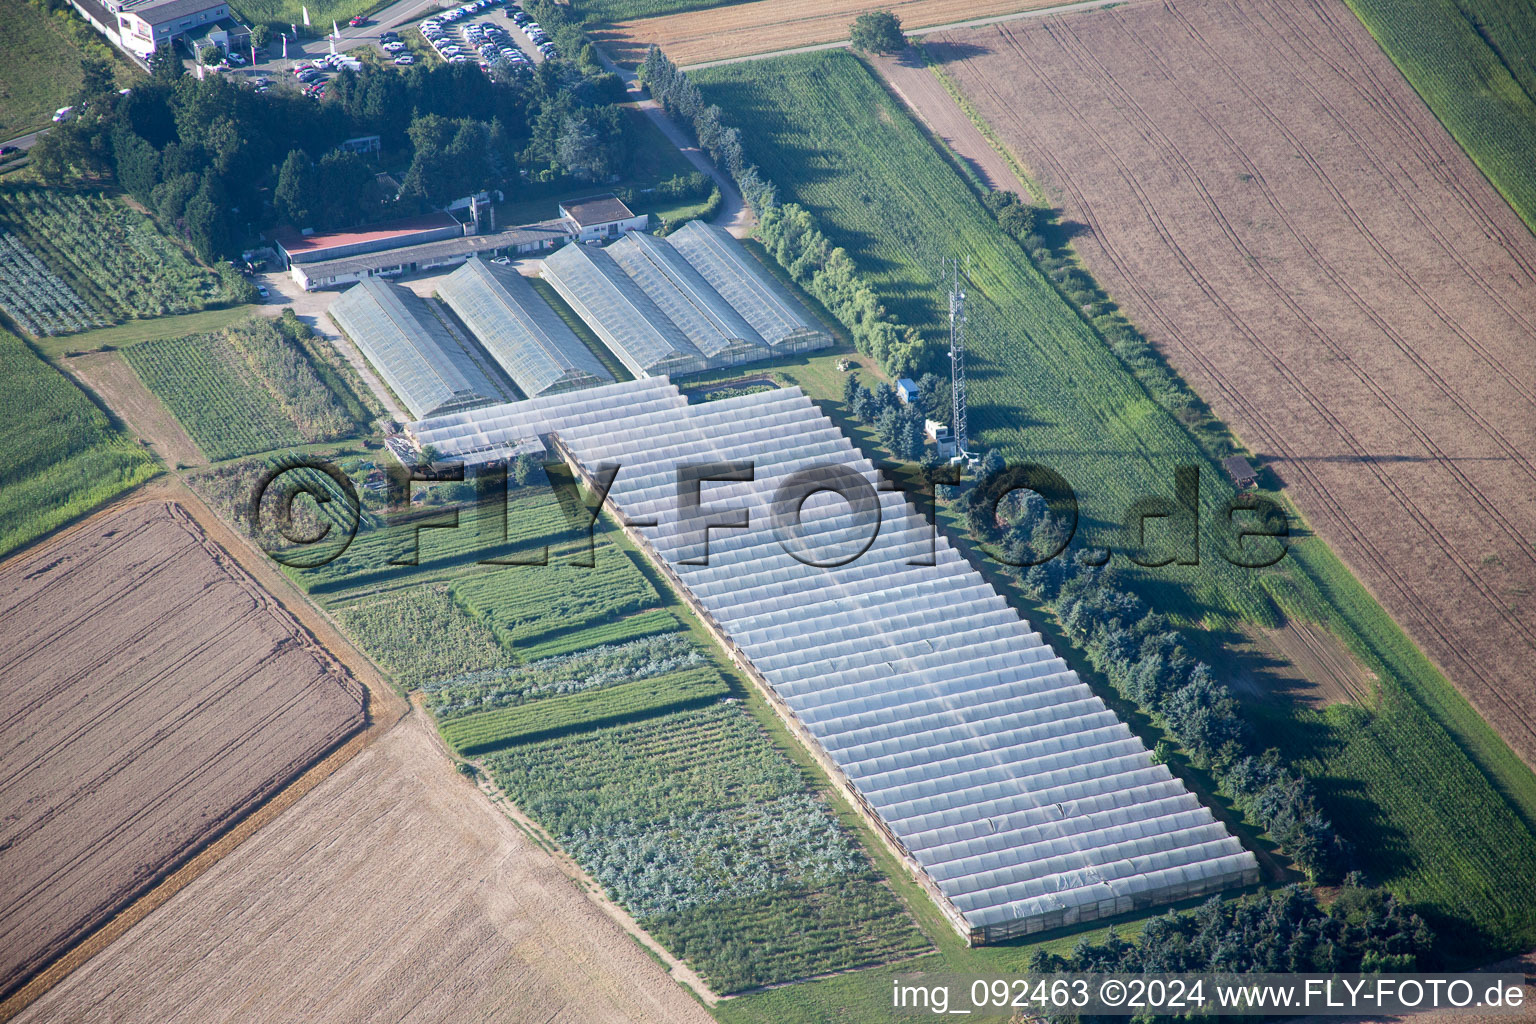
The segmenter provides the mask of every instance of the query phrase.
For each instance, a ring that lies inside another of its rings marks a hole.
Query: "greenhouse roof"
[[[337,298],[328,309],[333,319],[361,350],[412,415],[423,418],[447,410],[497,402],[507,397],[469,356],[422,299],[409,290],[376,278],[366,278]]]
[[[472,259],[438,284],[438,294],[466,325],[524,394],[530,397],[611,383],[614,379],[582,341],[515,268]]]
[[[715,367],[769,357],[770,351],[765,342],[738,312],[677,252],[665,241],[649,234],[632,232],[605,250]]]
[[[581,244],[571,244],[543,259],[543,275],[636,377],[706,370],[708,362],[678,326],[674,324],[602,248]]]
[[[878,472],[797,388],[778,389],[691,406],[669,382],[653,379],[609,385],[571,395],[452,414],[415,425],[417,438],[447,454],[470,453],[500,439],[553,432],[582,466],[622,465],[608,497],[622,520],[647,542],[725,633],[929,881],[951,920],[972,939],[990,941],[1129,912],[1258,881],[1254,859],[978,573],[896,492],[881,491]],[[789,476],[814,467],[832,467],[868,483],[881,516],[875,538],[850,524],[849,503],[825,490],[802,503],[799,524],[775,529],[769,516],[776,493]],[[685,462],[752,461],[752,481],[708,484],[705,509],[750,511],[748,528],[703,530],[680,514],[676,469]],[[791,555],[788,545],[810,560],[846,562],[819,568]],[[702,539],[708,539],[708,564],[694,564]]]
[[[668,237],[667,242],[693,266],[710,285],[736,309],[767,343],[777,349],[788,344],[796,350],[830,345],[833,339],[817,319],[736,240],[725,231],[699,221],[692,221]]]

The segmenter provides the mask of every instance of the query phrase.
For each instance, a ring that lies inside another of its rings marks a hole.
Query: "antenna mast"
[[[965,304],[966,294],[961,285],[959,259],[949,260],[952,270],[952,280],[949,298],[950,336],[950,355],[952,374],[952,431],[959,455],[963,457],[967,450],[968,439],[964,336],[964,328],[966,319]]]

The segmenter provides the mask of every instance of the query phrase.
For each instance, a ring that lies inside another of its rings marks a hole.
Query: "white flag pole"
[[[301,7],[303,18],[303,22],[308,28],[311,24],[310,17],[306,6]]]

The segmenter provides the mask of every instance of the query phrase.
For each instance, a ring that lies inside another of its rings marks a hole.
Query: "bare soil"
[[[683,66],[848,39],[850,24],[859,14],[886,9],[899,17],[905,30],[1058,5],[1062,0],[796,0],[755,0],[746,3],[593,26],[590,34],[619,64],[636,65],[642,61],[650,44],[659,44],[671,60]]]
[[[100,398],[123,421],[130,432],[150,442],[151,449],[169,466],[201,466],[207,461],[195,442],[156,395],[152,393],[117,351],[93,353],[61,360],[60,365]]]
[[[1361,665],[1330,630],[1307,622],[1292,619],[1277,629],[1252,627],[1246,642],[1230,648],[1234,669],[1230,680],[1244,698],[1262,701],[1292,700],[1317,708],[1336,703],[1353,703],[1369,707],[1375,696],[1375,676]]]
[[[104,513],[0,568],[0,615],[9,641],[0,659],[7,713],[0,723],[0,755],[8,766],[0,791],[0,986],[6,994],[142,893],[365,724],[364,689],[173,502],[140,502]]]
[[[868,58],[871,64],[884,78],[891,89],[936,138],[943,143],[990,189],[1016,192],[1028,201],[1030,194],[1027,185],[1021,181],[1006,157],[994,147],[955,101],[915,47],[897,55],[873,55]]]
[[[1536,240],[1493,190],[1344,5],[1334,0],[1163,0],[941,33],[926,42],[1073,226],[1079,251],[1113,297],[1282,481],[1310,522],[1527,763],[1536,764],[1536,679],[1529,670],[1536,642],[1536,358]]]
[[[195,1021],[200,1023],[322,1020],[332,1024],[386,1020],[473,1022],[683,1022],[709,1024],[709,1014],[577,888],[552,860],[451,766],[434,745],[425,715],[412,713],[285,813],[24,1011],[19,1021]]]

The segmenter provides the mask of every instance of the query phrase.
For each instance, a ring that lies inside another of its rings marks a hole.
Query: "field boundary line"
[[[672,978],[707,1006],[716,1006],[724,997],[713,992],[695,971],[672,954],[634,919],[623,907],[611,899],[601,885],[576,862],[540,824],[525,814],[496,783],[476,758],[467,758],[455,753],[447,746],[434,718],[422,701],[422,694],[418,691],[410,696],[410,712],[426,717],[431,744],[452,764],[469,763],[477,767],[476,785],[495,810],[503,814],[530,837],[533,841],[576,886],[582,895],[613,920],[623,930],[663,962]]]
[[[177,503],[203,534],[204,541],[215,546],[264,594],[282,608],[311,642],[341,663],[367,693],[364,724],[298,772],[257,807],[222,830],[150,888],[61,955],[0,1004],[0,1023],[11,1019],[240,846],[244,841],[293,805],[401,719],[399,703],[383,696],[312,631],[302,618],[233,551],[215,536],[202,516],[212,516],[200,502],[194,508],[179,491],[197,500],[177,479],[177,485],[138,488],[124,500],[105,504],[91,514],[52,536],[39,550],[66,542],[99,518],[135,505],[166,501]]]

